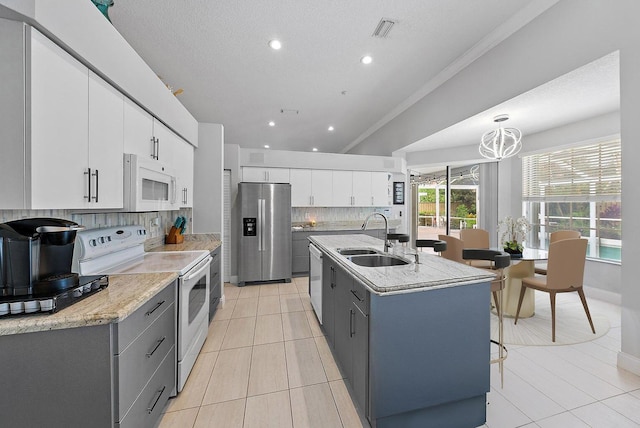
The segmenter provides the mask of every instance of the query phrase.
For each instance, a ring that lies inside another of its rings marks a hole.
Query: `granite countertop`
[[[311,236],[310,240],[333,260],[342,266],[367,286],[371,292],[380,295],[404,293],[459,286],[488,281],[495,277],[492,273],[440,257],[434,254],[418,252],[420,264],[416,264],[414,255],[408,255],[404,257],[412,262],[406,265],[383,267],[365,267],[354,264],[336,250],[340,248],[370,248],[381,251],[384,245],[383,241],[366,235],[357,235],[333,235]]]
[[[38,314],[13,317],[0,317],[0,336],[51,330],[106,324],[123,320],[130,315],[170,283],[177,278],[177,273],[162,273],[115,275],[109,275],[109,286],[101,291],[54,314]],[[200,250],[213,251],[222,244],[217,234],[188,234],[182,244],[163,244],[147,251],[189,251]]]
[[[222,243],[218,234],[186,234],[184,237],[184,242],[180,244],[162,244],[146,251],[158,252],[156,251],[190,251],[201,250],[212,251],[218,248]]]
[[[317,222],[314,227],[309,223],[293,223],[292,228],[292,232],[333,231],[361,230],[361,229],[363,222],[360,220],[356,221],[344,221],[322,222]],[[374,229],[384,229],[384,222],[376,218],[371,220],[367,226],[367,230]],[[398,228],[401,224],[401,220],[391,219],[389,221],[389,229]]]
[[[0,318],[0,335],[8,335],[106,324],[123,320],[134,312],[156,294],[177,278],[177,273],[155,273],[151,274],[117,275],[109,275],[109,283],[108,287],[95,294],[60,311],[53,314],[39,314]]]

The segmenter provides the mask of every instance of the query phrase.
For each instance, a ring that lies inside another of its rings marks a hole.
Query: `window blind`
[[[522,157],[523,173],[523,201],[619,201],[621,193],[621,142],[617,140]]]

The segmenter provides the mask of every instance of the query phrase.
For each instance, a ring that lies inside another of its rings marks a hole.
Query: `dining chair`
[[[468,249],[489,249],[490,245],[489,231],[482,229],[460,229],[460,238],[463,242],[463,248]],[[472,266],[482,268],[492,268],[492,261],[488,260],[470,260],[469,263]]]
[[[441,256],[447,259],[463,263],[466,261],[462,258],[463,242],[459,239],[449,235],[438,235],[438,239],[446,243],[446,250],[441,251]]]
[[[444,240],[424,239],[417,239],[415,243],[415,247],[420,249],[422,252],[422,248],[432,248],[434,252],[440,253],[447,250],[447,244]]]
[[[550,244],[560,240],[567,239],[577,239],[581,237],[579,231],[567,230],[557,230],[559,231],[552,232],[549,236],[549,240]],[[535,273],[543,275],[547,274],[547,262],[543,262],[535,265]]]
[[[552,322],[552,341],[555,342],[555,306],[557,293],[578,292],[592,331],[595,335],[595,330],[583,290],[583,281],[588,239],[577,239],[564,239],[551,243],[549,247],[547,275],[539,275],[523,278],[514,324],[517,324],[519,314],[526,289],[528,288],[549,293],[550,299]]]
[[[511,256],[505,252],[487,249],[462,249],[462,258],[465,260],[487,261],[491,262],[496,274],[495,279],[491,281],[491,288],[498,317],[498,341],[492,340],[490,341],[497,345],[499,350],[498,354],[498,358],[492,359],[490,363],[498,363],[501,376],[501,386],[503,386],[504,377],[503,372],[503,363],[507,356],[507,350],[504,344],[503,313],[503,309],[502,298],[506,280],[504,272],[504,268],[508,267],[511,262]]]

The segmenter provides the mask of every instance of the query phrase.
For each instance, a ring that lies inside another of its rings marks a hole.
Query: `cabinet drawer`
[[[153,297],[132,314],[121,322],[116,325],[117,333],[114,337],[116,342],[115,347],[118,355],[128,346],[162,314],[175,300],[176,287],[174,281],[168,286]]]
[[[151,428],[156,426],[169,397],[175,386],[176,372],[175,347],[172,347],[169,351],[159,367],[138,397],[130,410],[124,418],[114,426],[122,428]]]
[[[118,375],[119,405],[119,413],[121,417],[128,412],[135,399],[163,360],[169,349],[173,348],[176,342],[175,332],[176,328],[175,306],[172,302],[162,313],[159,318],[119,355],[114,358]]]
[[[361,310],[364,315],[369,315],[369,292],[363,284],[358,281],[360,280],[354,279],[352,282],[351,291],[351,295],[353,303]]]
[[[211,253],[212,260],[211,265],[211,276],[213,277],[214,272],[215,273],[219,273],[220,271],[220,247],[212,252]]]

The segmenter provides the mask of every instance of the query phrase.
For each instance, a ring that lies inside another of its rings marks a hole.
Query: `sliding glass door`
[[[447,234],[458,237],[460,229],[476,227],[479,203],[480,174],[478,164],[459,167],[448,167],[432,173],[412,175],[412,188],[414,204],[413,223],[413,233],[416,239],[437,239],[439,234]]]

